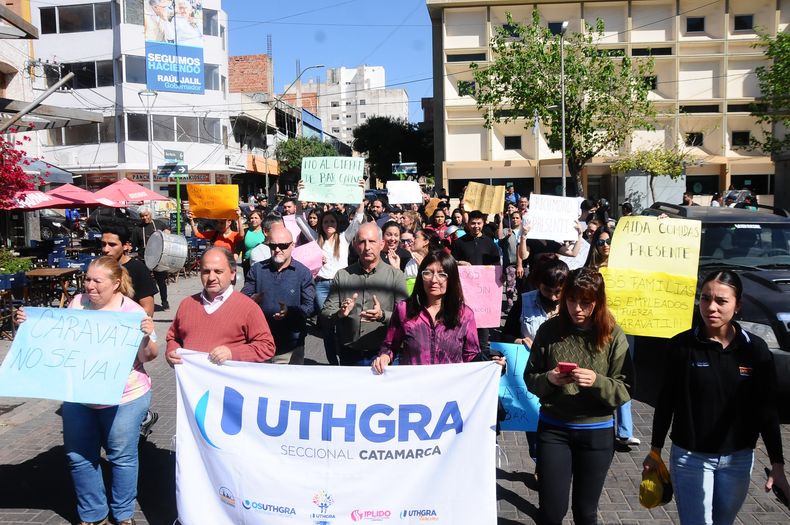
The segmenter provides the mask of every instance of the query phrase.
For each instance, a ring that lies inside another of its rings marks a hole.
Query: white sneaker
[[[629,446],[636,446],[641,444],[641,441],[637,438],[632,436],[632,437],[623,438],[619,437],[616,440],[619,444]]]

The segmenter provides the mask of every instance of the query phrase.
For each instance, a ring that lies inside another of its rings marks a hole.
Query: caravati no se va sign
[[[148,90],[198,94],[204,94],[203,29],[203,13],[201,1],[196,0],[161,0],[157,2],[144,2],[147,86]]]

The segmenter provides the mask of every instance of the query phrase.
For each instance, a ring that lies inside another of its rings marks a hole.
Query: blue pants
[[[747,495],[754,458],[753,449],[740,450],[728,455],[719,455],[694,452],[672,445],[670,457],[670,472],[681,525],[732,525]]]
[[[617,431],[616,436],[619,438],[629,438],[633,437],[632,413],[631,412],[632,403],[630,400],[625,403],[616,409],[616,413]]]
[[[150,390],[143,396],[125,404],[102,409],[94,409],[78,403],[64,402],[62,410],[64,446],[76,493],[78,514],[82,521],[98,521],[106,517],[110,509],[117,522],[133,517],[137,492],[138,468],[138,443],[141,424],[150,404],[151,396]],[[99,457],[103,446],[111,466],[112,476],[110,501],[108,505]]]

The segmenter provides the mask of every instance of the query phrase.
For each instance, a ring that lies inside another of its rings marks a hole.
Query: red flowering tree
[[[25,173],[23,166],[30,164],[30,162],[26,157],[26,152],[18,148],[23,142],[16,140],[8,140],[0,135],[0,208],[6,209],[14,206],[14,197],[17,192],[35,189],[36,178]],[[29,137],[25,136],[24,139],[29,142]]]

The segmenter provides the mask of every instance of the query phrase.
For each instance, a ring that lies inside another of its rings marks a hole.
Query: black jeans
[[[168,302],[167,285],[167,280],[168,272],[158,272],[154,271],[153,275],[159,290],[160,299],[163,305]]]
[[[614,453],[614,428],[583,430],[571,430],[548,425],[541,421],[538,426],[538,475],[540,512],[545,525],[561,524],[568,510],[568,495],[572,485],[572,509],[573,517],[575,525],[595,525],[597,521],[597,512],[599,500]]]

